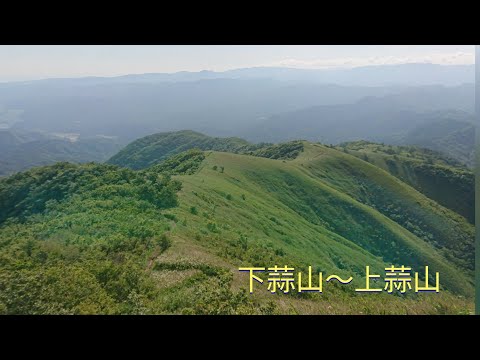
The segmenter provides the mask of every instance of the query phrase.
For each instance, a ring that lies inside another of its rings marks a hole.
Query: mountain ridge
[[[467,218],[470,222],[474,222],[473,181],[473,173],[462,164],[445,156],[441,153],[416,147],[406,147],[378,144],[361,141],[341,145],[336,148],[368,161],[383,155],[381,160],[373,162],[374,165],[389,172],[400,179],[434,200]],[[185,131],[158,133],[136,140],[128,145],[106,162],[134,169],[143,169],[161,162],[169,157],[190,149],[198,149],[206,151],[216,150],[270,158],[293,159],[303,151],[303,145],[294,141],[276,145],[267,143],[253,144],[239,138],[222,138],[212,137],[193,131]],[[445,193],[445,186],[449,191]]]
[[[429,63],[406,63],[404,64],[393,64],[360,66],[349,68],[306,69],[291,67],[259,66],[218,71],[205,70],[199,71],[181,71],[170,73],[146,73],[119,75],[106,77],[96,76],[65,78],[57,78],[3,82],[5,84],[29,84],[41,82],[62,82],[75,80],[85,83],[116,82],[125,82],[132,81],[136,82],[167,81],[196,81],[205,79],[240,78],[270,78],[290,81],[294,80],[301,81],[322,81],[328,83],[336,83],[354,85],[364,84],[377,85],[381,82],[377,80],[371,81],[372,73],[381,73],[383,77],[383,84],[403,83],[424,85],[428,84],[445,83],[451,85],[458,85],[462,83],[474,82],[474,65],[445,65]],[[404,78],[412,73],[416,73],[415,82]]]

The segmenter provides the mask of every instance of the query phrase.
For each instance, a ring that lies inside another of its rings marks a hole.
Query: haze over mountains
[[[474,65],[405,64],[377,66],[348,69],[314,70],[279,68],[251,68],[217,72],[208,71],[134,75],[106,78],[51,79],[25,82],[0,83],[0,129],[14,137],[25,131],[57,136],[73,134],[80,139],[89,139],[90,143],[98,141],[99,154],[77,155],[79,142],[66,141],[58,145],[75,155],[59,158],[76,162],[105,160],[118,149],[115,144],[125,145],[129,142],[143,136],[160,132],[190,129],[214,136],[239,136],[253,142],[275,142],[293,139],[303,139],[335,144],[344,141],[366,140],[400,144],[425,146],[445,153],[471,166],[473,157],[471,122],[474,105]],[[51,163],[51,146],[42,146],[42,151],[32,144],[17,151],[17,160],[11,160],[11,152],[0,154],[0,162],[11,164],[7,170],[0,168],[0,175],[20,170],[32,165]],[[27,161],[21,160],[35,151],[37,160]],[[442,133],[429,131],[428,127],[438,128],[436,123],[441,124]]]
[[[247,139],[254,141],[278,142],[299,139],[321,142],[327,144],[336,144],[348,141],[367,140],[395,145],[416,145],[443,152],[469,166],[473,166],[474,160],[474,117],[472,113],[460,110],[442,110],[418,111],[412,106],[407,106],[405,102],[401,105],[397,102],[392,101],[392,97],[383,98],[366,98],[354,104],[341,105],[319,106],[271,116],[260,124],[240,135]]]
[[[34,132],[21,129],[12,130],[0,129],[0,176],[6,175],[38,166],[53,164],[60,161],[68,161],[76,163],[92,162],[103,162],[120,150],[123,144],[115,137],[94,136],[90,137],[78,137],[77,134],[52,134],[41,132]]]
[[[92,85],[101,83],[144,82],[148,83],[157,82],[175,82],[194,81],[212,79],[269,79],[287,81],[315,82],[329,84],[336,84],[348,86],[374,86],[399,85],[416,86],[438,84],[449,86],[460,85],[464,83],[472,83],[475,79],[475,65],[441,65],[426,63],[408,63],[397,65],[379,65],[350,68],[312,69],[303,69],[283,67],[257,67],[236,69],[219,72],[205,70],[197,72],[184,71],[173,73],[157,73],[135,74],[113,77],[89,77],[77,79],[83,83]],[[46,79],[41,82],[57,83],[69,81],[74,79]],[[31,83],[31,81],[24,81],[21,83]]]

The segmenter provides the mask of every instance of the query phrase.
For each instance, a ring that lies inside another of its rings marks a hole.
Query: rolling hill
[[[380,167],[332,147],[298,141],[290,144],[270,145],[253,150],[252,154],[194,149],[179,153],[168,147],[163,161],[156,161],[138,147],[130,147],[133,153],[142,153],[137,171],[112,165],[82,165],[62,164],[34,169],[0,180],[0,199],[3,205],[0,220],[0,311],[6,313],[187,313],[203,314],[262,313],[469,313],[473,307],[474,227],[461,216],[434,201]],[[305,272],[310,264],[316,271],[355,278],[350,286],[325,284],[324,294],[289,294],[273,296],[260,284],[256,284],[254,294],[248,294],[248,276],[238,271],[238,267],[288,265]],[[416,270],[428,264],[433,271],[439,271],[442,290],[439,294],[359,294],[353,288],[365,286],[365,265],[380,275],[391,264],[411,266]],[[164,155],[154,146],[155,157]],[[133,158],[124,153],[122,157],[130,162]]]
[[[473,224],[475,220],[475,200],[474,173],[463,164],[438,152],[414,146],[395,146],[373,143],[365,141],[340,144],[337,149],[344,151],[387,171],[433,200],[463,216]]]
[[[272,144],[266,143],[252,144],[245,140],[236,137],[226,138],[211,137],[200,133],[188,130],[183,131],[159,133],[141,138],[131,143],[124,148],[107,161],[108,163],[137,170],[146,168],[160,163],[170,157],[191,149],[210,150],[243,154],[282,160],[295,158],[304,146],[298,141],[291,142],[287,144]]]
[[[389,172],[433,200],[465,217],[472,223],[474,219],[473,182],[473,173],[459,162],[434,151],[417,147],[406,147],[379,144],[363,141],[342,144],[336,148],[370,162]],[[261,143],[253,144],[239,138],[215,138],[194,131],[184,130],[184,131],[160,133],[144,137],[132,142],[107,161],[108,163],[137,170],[146,168],[157,164],[172,156],[191,149],[211,150],[278,159],[293,159],[303,147],[298,141],[278,144]]]

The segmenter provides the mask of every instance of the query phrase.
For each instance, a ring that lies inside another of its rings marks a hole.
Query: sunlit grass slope
[[[209,152],[198,174],[178,177],[184,185],[180,195],[180,207],[174,210],[179,220],[186,219],[186,226],[175,228],[174,233],[182,238],[193,239],[201,246],[211,249],[216,255],[228,258],[236,265],[274,266],[259,255],[264,247],[273,249],[277,260],[287,259],[303,267],[309,265],[328,272],[359,277],[365,274],[365,264],[382,273],[386,264],[408,265],[418,268],[428,265],[442,274],[442,284],[448,289],[464,295],[473,295],[471,273],[460,269],[457,258],[449,262],[443,255],[449,252],[449,235],[456,236],[458,241],[473,242],[473,228],[451,211],[441,207],[387,173],[355,158],[329,148],[305,143],[305,152],[293,161],[272,160],[225,153]],[[392,219],[393,215],[383,210],[378,197],[368,197],[368,192],[381,191],[394,200],[401,199],[398,211],[408,219],[412,216],[426,223],[424,228],[435,234],[447,233],[438,243],[419,236]],[[350,176],[345,173],[351,161]],[[360,182],[366,179],[370,182],[365,185]],[[456,226],[451,232],[448,226]]]

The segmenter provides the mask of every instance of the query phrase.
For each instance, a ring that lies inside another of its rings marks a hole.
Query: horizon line
[[[257,66],[233,68],[219,71],[206,69],[196,71],[184,70],[169,72],[150,72],[128,73],[112,75],[88,75],[49,77],[36,78],[25,80],[0,80],[0,84],[15,83],[25,83],[50,80],[68,80],[91,79],[111,79],[131,76],[154,75],[166,75],[189,74],[209,73],[218,74],[227,73],[233,71],[251,69],[279,69],[286,70],[309,71],[334,71],[351,70],[364,68],[385,67],[396,67],[408,65],[426,65],[442,67],[466,67],[475,66],[475,63],[469,64],[441,64],[430,62],[404,62],[406,63],[388,64],[379,64],[350,66],[336,66],[317,68],[307,68],[287,66],[275,66],[261,65]]]

